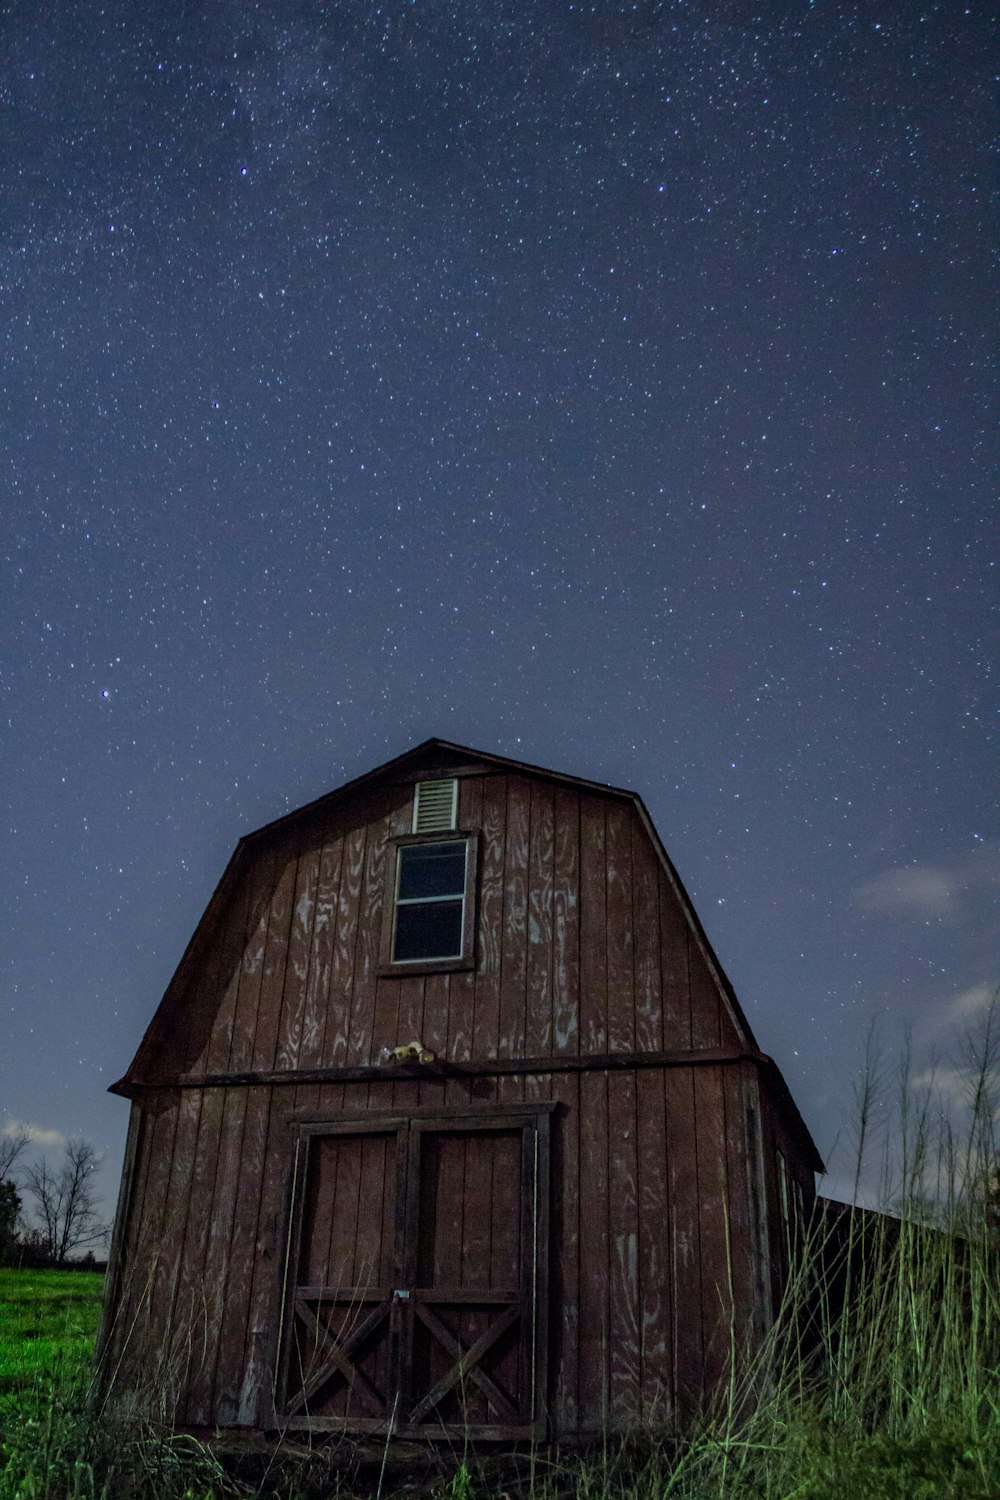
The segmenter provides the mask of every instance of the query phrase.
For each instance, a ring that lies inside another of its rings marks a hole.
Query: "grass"
[[[458,1454],[415,1492],[448,1500],[596,1500],[994,1500],[1000,1495],[1000,1225],[996,1214],[998,1127],[996,1051],[987,1046],[979,1062],[966,1058],[969,1104],[960,1141],[931,1091],[921,1095],[905,1065],[897,1089],[897,1123],[882,1142],[882,1199],[900,1214],[820,1214],[798,1230],[794,1274],[765,1346],[733,1372],[724,1393],[680,1443],[646,1432],[572,1459],[541,1452],[525,1467]],[[303,1500],[358,1494],[390,1500],[396,1480],[386,1472],[352,1486],[350,1469],[333,1468],[348,1451],[286,1453],[287,1463],[270,1466],[270,1487],[234,1475],[208,1447],[159,1427],[98,1412],[88,1400],[90,1350],[98,1314],[101,1278],[90,1273],[0,1271],[0,1500],[211,1500],[265,1493]],[[877,1088],[869,1079],[860,1093],[859,1157],[871,1146]]]
[[[828,1218],[818,1219],[799,1251],[799,1270],[767,1345],[683,1444],[668,1446],[647,1434],[595,1453],[561,1461],[540,1454],[532,1472],[456,1459],[447,1478],[428,1477],[419,1492],[446,1500],[486,1500],[505,1492],[538,1500],[844,1500],[996,1500],[1000,1487],[1000,1258],[990,1236],[948,1235],[934,1227],[872,1215],[849,1217],[846,1230],[833,1240]],[[233,1479],[207,1447],[148,1425],[117,1426],[88,1405],[89,1358],[102,1281],[92,1273],[0,1272],[0,1500],[214,1500],[258,1493],[255,1483]],[[338,1475],[316,1454],[287,1468],[280,1484],[275,1467],[269,1493],[291,1497],[375,1494],[377,1483],[353,1489],[347,1470]]]
[[[0,1268],[0,1424],[8,1417],[11,1407],[32,1399],[56,1383],[71,1383],[88,1375],[103,1291],[103,1276],[93,1272],[25,1271]]]
[[[103,1292],[103,1276],[94,1272],[0,1270],[0,1500],[173,1500],[221,1500],[229,1486],[214,1486],[222,1471],[197,1444],[132,1424],[125,1430],[96,1412],[91,1401],[91,1363]]]

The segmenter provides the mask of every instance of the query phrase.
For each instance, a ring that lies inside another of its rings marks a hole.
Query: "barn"
[[[99,1351],[105,1386],[123,1396],[154,1392],[176,1426],[493,1440],[582,1440],[643,1425],[672,1430],[725,1373],[732,1348],[754,1345],[771,1321],[787,1266],[791,1220],[811,1206],[820,1156],[776,1066],[760,1049],[640,798],[636,794],[435,738],[240,841],[126,1074],[112,1089],[132,1105]]]

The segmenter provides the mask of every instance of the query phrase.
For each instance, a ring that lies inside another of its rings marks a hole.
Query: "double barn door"
[[[507,1439],[541,1436],[543,1427],[547,1245],[548,1109],[533,1105],[479,1113],[448,1111],[338,1117],[300,1127],[281,1313],[281,1350],[274,1416],[282,1426],[418,1437],[453,1436]]]

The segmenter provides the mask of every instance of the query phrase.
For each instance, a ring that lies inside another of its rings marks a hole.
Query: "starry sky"
[[[1000,842],[989,791],[990,375],[988,6],[872,0],[576,0],[12,0],[2,7],[3,745],[0,1122],[31,1121],[42,1145],[82,1132],[106,1154],[103,1189],[114,1200],[128,1107],[103,1091],[124,1069],[238,837],[434,734],[641,792],[765,1049],[777,1058],[824,1154],[838,1142],[869,1024],[933,1050],[979,1014],[994,987]]]

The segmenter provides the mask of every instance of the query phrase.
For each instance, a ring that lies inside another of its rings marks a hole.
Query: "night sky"
[[[114,1198],[128,1109],[104,1089],[122,1074],[238,837],[433,735],[640,791],[766,1050],[776,1057],[823,1152],[838,1138],[869,1023],[932,1050],[980,1012],[997,979],[991,894],[1000,866],[987,727],[991,508],[988,6],[947,3],[568,3],[564,0],[145,0],[12,0],[3,7],[2,109],[4,816],[0,1119],[32,1122],[48,1142],[81,1131],[105,1153],[104,1192]]]

